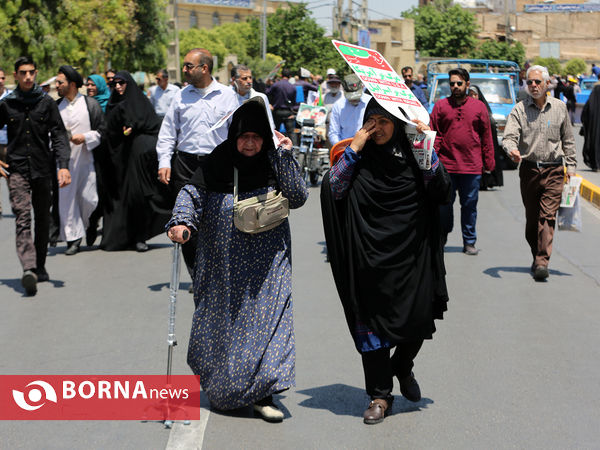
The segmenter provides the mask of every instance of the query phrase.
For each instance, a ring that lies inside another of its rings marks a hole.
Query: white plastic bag
[[[578,196],[582,180],[582,177],[576,176],[572,176],[569,178],[569,182],[563,185],[563,189],[560,206],[561,208],[564,207],[569,208],[574,207],[575,201]]]
[[[558,213],[558,230],[582,232],[582,223],[581,202],[580,197],[581,196],[577,195],[572,203],[572,206],[566,207],[560,206]]]

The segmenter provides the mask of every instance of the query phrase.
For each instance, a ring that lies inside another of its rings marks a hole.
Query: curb
[[[600,209],[600,188],[582,177],[582,181],[580,189],[580,193],[582,197],[590,202],[591,204]]]

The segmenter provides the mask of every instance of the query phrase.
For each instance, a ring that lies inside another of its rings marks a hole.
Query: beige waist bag
[[[283,197],[280,191],[272,191],[240,201],[238,201],[238,171],[234,166],[234,207],[233,211],[234,223],[237,229],[243,232],[253,234],[269,230],[281,224],[289,216],[289,203],[287,198]]]

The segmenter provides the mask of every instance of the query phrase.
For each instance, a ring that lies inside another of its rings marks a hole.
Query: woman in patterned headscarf
[[[200,375],[202,386],[214,408],[227,410],[253,405],[254,411],[267,421],[282,421],[283,414],[274,403],[272,396],[295,385],[295,356],[291,288],[291,239],[288,219],[271,229],[253,234],[242,232],[233,224],[234,184],[234,168],[238,173],[238,186],[240,201],[277,189],[288,199],[290,208],[299,208],[306,201],[308,193],[292,151],[291,140],[277,133],[282,145],[275,147],[265,106],[261,98],[254,98],[241,105],[233,116],[227,140],[218,146],[205,158],[188,184],[179,193],[171,220],[167,225],[169,238],[182,244],[191,239],[197,246],[193,280],[195,309],[188,353],[188,363],[195,374]]]

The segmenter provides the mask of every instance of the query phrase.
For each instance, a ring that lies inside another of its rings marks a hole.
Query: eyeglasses
[[[540,85],[542,82],[542,80],[536,79],[528,79],[526,82],[529,86],[533,84],[534,82],[536,85]]]
[[[464,82],[462,81],[458,81],[452,82],[453,81],[449,82],[449,84],[451,87],[455,86],[455,85],[460,87],[461,86],[462,86]]]
[[[191,70],[195,68],[203,66],[205,64],[201,64],[195,65],[191,63],[187,62],[185,63],[183,63],[183,68],[189,70]]]
[[[126,81],[122,80],[114,80],[114,85],[126,85],[127,83]]]

